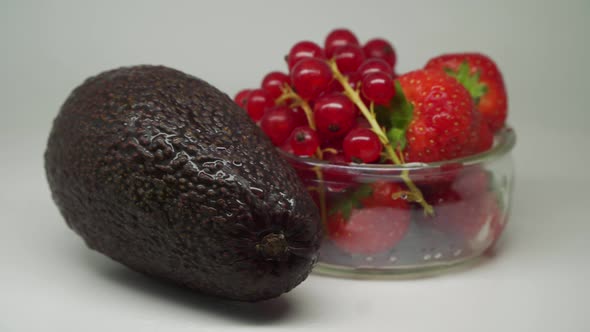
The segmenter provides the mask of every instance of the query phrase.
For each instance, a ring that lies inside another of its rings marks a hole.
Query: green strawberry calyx
[[[471,74],[471,69],[467,61],[463,61],[459,66],[456,71],[448,67],[445,67],[444,70],[448,75],[453,77],[459,81],[465,88],[470,94],[476,105],[479,103],[480,98],[484,96],[487,92],[487,87],[485,83],[480,82],[480,71],[478,70]]]
[[[406,137],[406,133],[413,117],[413,107],[406,97],[400,83],[396,79],[395,84],[396,93],[389,105],[383,105],[375,107],[376,118],[378,123],[385,128],[385,131],[392,147],[400,152],[404,150],[407,144]]]
[[[373,192],[371,186],[367,184],[363,184],[358,187],[352,192],[341,200],[335,203],[334,207],[327,214],[331,216],[338,213],[342,213],[344,220],[348,220],[354,208],[358,208],[362,206],[361,201],[363,199],[371,196]]]

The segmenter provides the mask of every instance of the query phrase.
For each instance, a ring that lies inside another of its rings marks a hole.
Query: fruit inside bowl
[[[434,57],[422,68],[399,75],[395,69],[397,55],[389,41],[378,37],[363,44],[348,29],[338,29],[329,33],[322,47],[310,41],[296,42],[286,57],[288,73],[273,71],[263,78],[260,88],[240,91],[235,97],[236,103],[243,107],[294,167],[318,205],[324,225],[325,237],[316,271],[330,274],[389,275],[429,272],[470,260],[493,248],[504,228],[509,211],[512,182],[512,162],[510,152],[515,142],[514,130],[506,126],[507,96],[502,76],[494,61],[482,53],[455,53]]]

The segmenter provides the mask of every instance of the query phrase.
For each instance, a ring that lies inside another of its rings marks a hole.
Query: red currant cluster
[[[399,165],[408,162],[429,163],[460,158],[488,150],[494,143],[494,134],[504,127],[507,113],[507,97],[501,73],[491,58],[479,53],[460,53],[440,55],[430,59],[424,67],[399,75],[395,71],[396,55],[391,44],[383,39],[372,39],[362,45],[351,31],[338,28],[327,35],[323,47],[309,41],[296,42],[286,57],[289,73],[271,72],[264,77],[260,88],[240,91],[234,99],[260,126],[276,146],[294,155],[327,160],[330,166],[349,163],[391,163]],[[356,255],[384,255],[394,249],[399,259],[410,265],[417,264],[430,257],[414,250],[416,246],[443,247],[451,245],[446,257],[454,261],[460,251],[471,252],[492,246],[501,233],[505,218],[487,171],[477,165],[468,168],[459,162],[450,162],[439,167],[397,171],[396,175],[377,179],[337,167],[310,167],[304,158],[289,158],[319,208],[328,238],[338,249],[331,255],[328,247],[323,249],[323,260],[336,259],[343,252]],[[441,234],[436,246],[432,245],[434,234]],[[403,239],[414,242],[404,250]],[[438,259],[444,254],[440,251],[432,256]],[[456,243],[462,243],[459,248],[453,247]]]
[[[379,161],[382,154],[383,146],[379,136],[371,129],[371,125],[359,108],[370,110],[376,105],[387,105],[396,93],[394,82],[396,55],[392,46],[388,41],[378,38],[370,40],[362,46],[351,30],[339,29],[331,32],[326,38],[323,48],[310,41],[302,41],[295,44],[286,57],[289,73],[274,71],[264,76],[260,88],[243,90],[235,96],[235,101],[246,110],[252,119],[258,123],[274,144],[289,152],[299,156],[313,156],[324,160],[324,152],[329,151],[333,158],[362,163],[370,163]]]

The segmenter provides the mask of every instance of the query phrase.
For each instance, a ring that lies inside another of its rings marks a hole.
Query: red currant
[[[240,106],[240,107],[245,108],[251,91],[250,89],[243,89],[236,94],[234,98],[234,102]]]
[[[271,140],[275,146],[280,146],[289,136],[292,131],[295,127],[295,120],[294,115],[288,107],[284,106],[280,106],[267,110],[261,120],[260,125],[262,129]]]
[[[382,145],[377,135],[372,130],[365,128],[356,128],[349,132],[344,139],[343,144],[343,148],[346,159],[358,163],[370,163],[379,160],[382,148]]]
[[[345,182],[353,180],[354,176],[354,171],[349,169],[345,169],[341,167],[331,167],[327,166],[325,170],[326,176],[331,180],[339,180]],[[345,166],[349,164],[342,152],[334,154],[335,153],[324,153],[324,160],[330,163],[330,165],[341,166]]]
[[[327,63],[325,61],[313,58],[307,58],[299,61],[291,71],[291,82],[294,89],[303,99],[308,100],[312,99],[317,96],[329,86],[333,78],[331,70]]]
[[[308,125],[308,122],[307,117],[304,111],[299,107],[294,107],[296,108],[291,108],[290,110],[293,115],[294,120],[295,124],[296,127]]]
[[[342,192],[354,184],[355,173],[348,168],[342,167],[347,165],[348,163],[342,153],[335,154],[331,153],[324,153],[324,160],[331,164],[323,169],[324,181],[329,192]]]
[[[357,117],[357,118],[354,125],[353,124],[353,129],[356,128],[371,128],[371,126],[368,120],[364,117]]]
[[[360,83],[362,77],[361,76],[359,72],[351,72],[344,75],[347,77],[348,83],[352,88],[354,90],[356,90]],[[342,86],[339,81],[335,80],[334,79],[328,88],[327,87],[326,93],[329,94],[336,92],[343,92],[344,90]]]
[[[362,77],[359,72],[351,72],[346,75],[348,82],[348,83],[351,87],[353,90],[357,90],[361,82],[362,78]]]
[[[317,100],[314,105],[314,117],[318,132],[324,137],[336,137],[344,135],[354,124],[357,113],[355,106],[347,97],[341,94],[331,94]]]
[[[384,105],[388,104],[395,94],[395,90],[392,77],[388,74],[381,72],[376,72],[367,75],[363,78],[361,86],[361,91],[364,97],[371,101],[375,102],[377,104]]]
[[[275,71],[271,72],[264,77],[261,84],[261,88],[267,92],[270,97],[273,101],[279,97],[282,93],[282,89],[285,85],[289,84],[289,76],[281,72]]]
[[[387,74],[393,77],[393,70],[390,64],[384,60],[379,58],[368,58],[361,64],[358,70],[361,76],[365,76],[372,73],[378,72],[382,72]]]
[[[322,59],[325,57],[323,51],[320,46],[310,41],[302,41],[295,44],[291,49],[287,57],[287,61],[289,69],[292,69],[301,59],[308,58],[318,58]]]
[[[336,48],[333,53],[333,57],[335,60],[339,70],[343,73],[348,73],[356,71],[358,69],[365,59],[362,49],[357,45],[353,45],[349,44]]]
[[[256,89],[251,91],[251,92],[246,105],[246,109],[251,118],[257,123],[262,117],[267,108],[272,107],[274,103],[269,96],[267,92],[261,89]]]
[[[294,153],[294,152],[289,140],[287,139],[279,148],[285,152],[293,155]]]
[[[303,127],[298,127],[293,130],[289,138],[289,142],[294,154],[300,156],[313,156],[316,152],[319,146],[319,139],[316,132],[309,127],[305,126],[301,126]]]
[[[320,139],[320,147],[323,149],[332,149],[339,153],[342,152],[342,143],[343,137],[324,137],[321,135],[319,135]],[[334,151],[326,153],[324,157],[327,158],[328,155],[332,155]]]
[[[357,38],[350,30],[346,29],[335,29],[329,33],[325,40],[324,49],[328,58],[332,58],[334,50],[339,47],[350,44],[355,45],[359,45],[359,42]]]
[[[390,64],[392,68],[395,68],[396,60],[396,54],[391,44],[387,41],[383,39],[379,38],[374,39],[370,40],[364,45],[363,49],[365,54],[367,58],[380,58],[384,60]]]

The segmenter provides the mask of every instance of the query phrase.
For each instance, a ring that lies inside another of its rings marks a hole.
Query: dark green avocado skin
[[[54,122],[45,154],[45,168],[53,198],[69,227],[81,236],[88,246],[137,271],[172,281],[203,293],[235,300],[256,301],[275,297],[290,290],[306,278],[315,262],[321,238],[321,226],[317,208],[294,172],[275,150],[270,141],[242,110],[226,95],[202,80],[163,66],[135,66],[108,71],[88,79],[71,93]]]

